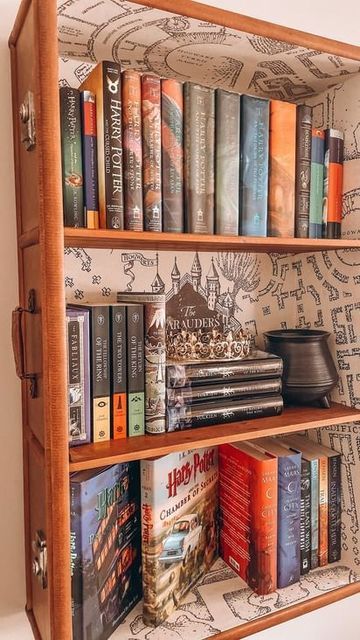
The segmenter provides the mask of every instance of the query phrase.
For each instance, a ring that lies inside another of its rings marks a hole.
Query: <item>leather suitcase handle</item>
[[[37,394],[36,374],[32,373],[27,373],[25,370],[25,355],[24,340],[22,328],[22,319],[24,313],[34,313],[35,309],[35,301],[34,292],[32,289],[29,293],[29,308],[25,309],[22,307],[16,307],[12,314],[12,342],[16,373],[21,380],[30,380],[30,394],[31,398],[35,398]]]

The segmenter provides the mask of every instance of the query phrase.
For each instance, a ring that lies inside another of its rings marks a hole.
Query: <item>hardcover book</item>
[[[269,198],[268,221],[268,235],[278,237],[294,237],[295,225],[295,172],[296,150],[296,105],[278,100],[270,100],[269,163]]]
[[[184,177],[185,199],[185,222],[186,230],[191,233],[214,234],[214,201],[215,181],[214,174],[215,152],[215,95],[213,89],[197,84],[186,82],[184,86]]]
[[[97,133],[96,122],[96,95],[89,91],[84,91],[80,93],[81,98],[82,120],[82,141],[83,147],[82,152],[83,156],[84,198],[85,223],[87,228],[92,229],[99,229],[99,208],[98,185]]]
[[[301,546],[300,542],[301,496],[301,454],[290,450],[273,438],[260,438],[250,443],[255,446],[260,447],[265,452],[276,456],[278,461],[278,536],[277,559],[277,588],[283,588],[300,581],[300,552]]]
[[[280,415],[283,410],[283,398],[279,395],[268,395],[234,400],[229,404],[229,400],[223,401],[203,402],[192,405],[186,405],[174,407],[167,408],[167,431],[174,431],[216,424],[221,424],[253,418]]]
[[[280,394],[282,387],[281,378],[274,378],[272,379],[264,379],[239,382],[219,383],[197,386],[191,386],[179,388],[168,388],[166,391],[167,407],[172,407],[195,404],[211,401],[220,401],[228,399],[231,402],[239,399],[263,396]]]
[[[97,134],[99,194],[100,228],[124,229],[123,173],[122,162],[122,112],[121,89],[121,69],[118,63],[111,61],[102,61],[95,67],[81,85],[79,89],[90,91],[96,95]]]
[[[323,227],[323,236],[327,238],[341,238],[342,202],[343,172],[344,137],[343,132],[333,129],[327,129],[325,132],[325,150],[324,173],[324,190]]]
[[[174,79],[161,79],[161,116],[162,152],[162,184],[163,206],[163,231],[168,232],[175,232],[180,233],[184,231],[183,173],[183,119],[184,115],[183,98],[183,84]]]
[[[209,383],[217,383],[241,381],[246,381],[254,379],[272,378],[281,376],[283,369],[283,360],[278,356],[256,349],[247,358],[236,360],[222,360],[218,361],[210,360],[205,361],[179,362],[168,362],[166,368],[166,386],[169,388],[176,388],[200,385]]]
[[[268,199],[268,166],[269,144],[269,100],[243,95],[241,99],[241,137],[240,148],[241,152],[240,167],[240,234],[246,236],[261,236],[266,237],[267,233]]]
[[[126,373],[127,351],[126,318],[126,307],[123,305],[111,305],[110,310],[111,340],[111,435],[113,439],[119,439],[127,436],[127,377]]]
[[[86,309],[77,309],[67,305],[66,312],[67,334],[67,359],[68,406],[69,434],[69,442],[70,446],[81,444],[90,443],[91,439],[90,392],[90,334],[89,311]]]
[[[161,163],[161,91],[160,78],[145,73],[142,77],[142,100],[141,104],[142,120],[143,162],[143,189],[144,211],[144,228],[148,231],[162,231],[162,186]]]
[[[210,568],[218,553],[218,474],[217,447],[174,453],[160,458],[141,461],[142,552],[143,566],[143,584],[144,598],[143,617],[145,624],[156,626],[163,622],[178,605],[194,583]]]
[[[240,95],[220,89],[216,89],[215,96],[216,125],[215,129],[216,135],[215,152],[216,156],[215,221],[215,233],[222,235],[239,235],[239,218],[240,162]]]
[[[80,94],[78,90],[67,87],[60,87],[60,94],[61,141],[62,163],[62,179],[64,225],[71,227],[84,227],[83,184],[82,150],[81,131],[81,117]]]
[[[301,238],[307,238],[309,233],[310,186],[311,172],[311,154],[312,132],[312,108],[307,105],[297,105],[297,112],[296,137],[296,169],[295,192],[295,236]]]
[[[127,318],[127,372],[128,394],[128,405],[127,409],[128,417],[128,436],[144,435],[145,431],[145,376],[144,353],[144,308],[142,304],[127,304],[126,314]]]
[[[149,433],[160,433],[165,432],[165,373],[166,351],[165,320],[165,294],[135,293],[129,294],[118,292],[117,297],[118,302],[126,303],[135,302],[144,305],[144,347],[145,369],[145,430]]]
[[[131,462],[100,469],[75,473],[70,476],[71,573],[73,640],[106,640],[112,633],[141,597],[141,543],[139,462]]]
[[[310,215],[309,237],[314,238],[322,238],[323,206],[324,184],[324,165],[325,143],[325,131],[313,127],[312,132],[311,157],[311,171],[310,194]]]
[[[142,231],[144,227],[143,210],[142,141],[141,96],[141,76],[137,71],[129,70],[125,70],[122,75],[123,93],[122,91],[123,107],[123,150],[124,172],[124,205],[125,229],[135,231]]]
[[[268,455],[247,443],[219,445],[219,476],[220,528],[220,554],[224,561],[259,595],[266,595],[276,590],[277,584],[277,523],[278,501],[277,494],[278,472],[278,462],[275,456]]]

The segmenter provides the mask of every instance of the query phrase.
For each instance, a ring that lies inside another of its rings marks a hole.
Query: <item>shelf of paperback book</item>
[[[89,230],[91,229],[66,227],[64,233],[64,242],[66,247],[105,248],[149,249],[187,251],[191,250],[204,251],[219,251],[217,250],[288,253],[298,253],[310,251],[318,251],[360,248],[360,239],[323,239],[301,238],[257,237],[208,235],[185,233],[148,232],[124,231],[108,229]]]
[[[281,415],[274,417],[269,417],[247,420],[241,422],[217,425],[155,435],[136,436],[118,440],[110,440],[106,442],[72,447],[70,451],[70,471],[78,471],[86,469],[96,468],[119,462],[143,459],[164,455],[177,451],[245,440],[323,427],[360,420],[360,411],[356,409],[337,403],[332,403],[329,409],[305,406],[301,407],[287,407]]]

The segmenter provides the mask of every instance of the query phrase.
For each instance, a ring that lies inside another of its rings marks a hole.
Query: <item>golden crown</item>
[[[221,331],[214,329],[210,331],[204,332],[200,330],[194,331],[188,331],[184,330],[177,332],[168,329],[167,334],[167,358],[177,361],[186,360],[221,359],[239,359],[247,357],[250,353],[252,341],[252,336],[250,332],[241,328],[236,330]]]

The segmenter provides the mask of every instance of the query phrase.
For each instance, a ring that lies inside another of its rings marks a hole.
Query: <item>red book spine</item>
[[[139,231],[143,231],[143,200],[142,177],[142,137],[141,114],[141,77],[138,72],[130,70],[123,71],[122,82],[122,96],[123,138],[123,160],[124,182],[124,226],[126,230]]]
[[[144,220],[145,230],[152,231],[162,231],[161,156],[161,90],[160,79],[151,75],[145,74],[142,78],[142,120],[143,160]]]

